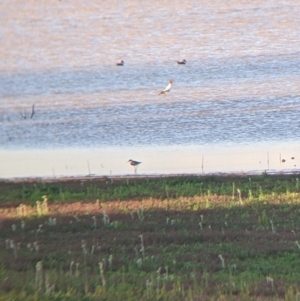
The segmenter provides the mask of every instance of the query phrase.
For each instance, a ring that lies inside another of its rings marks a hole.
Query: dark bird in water
[[[187,63],[188,62],[184,59],[181,61],[177,61],[177,64],[182,65]]]
[[[117,66],[124,66],[125,63],[122,59],[120,62],[116,63]]]
[[[130,160],[127,161],[131,164],[129,165],[132,165],[134,168],[135,174],[137,172],[137,168],[140,163],[141,165],[141,162],[135,161],[130,159]]]
[[[164,90],[162,90],[159,94],[159,95],[168,93],[170,90],[172,86],[173,81],[174,80],[170,79],[169,83]]]

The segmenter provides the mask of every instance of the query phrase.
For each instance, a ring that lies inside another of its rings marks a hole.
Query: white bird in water
[[[120,62],[116,63],[117,66],[124,66],[125,63],[122,59]]]
[[[170,79],[169,83],[164,90],[162,90],[159,94],[159,95],[168,93],[170,90],[172,86],[173,81],[174,80]]]
[[[132,160],[131,159],[127,161],[131,164],[129,165],[132,165],[134,167],[135,173],[136,175],[138,165],[142,163],[141,162]]]

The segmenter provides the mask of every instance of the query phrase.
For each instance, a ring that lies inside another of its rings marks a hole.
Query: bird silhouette
[[[182,65],[187,63],[188,62],[184,59],[181,61],[177,61],[177,64]]]
[[[135,173],[136,175],[138,165],[142,163],[143,162],[135,161],[130,159],[130,160],[127,161],[131,164],[129,165],[132,165],[134,168]]]
[[[124,66],[125,63],[122,59],[120,62],[116,63],[117,66]]]

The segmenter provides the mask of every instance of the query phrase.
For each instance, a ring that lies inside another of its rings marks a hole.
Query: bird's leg
[[[32,110],[30,118],[32,119],[33,116],[35,112],[34,109],[34,103],[32,106]]]

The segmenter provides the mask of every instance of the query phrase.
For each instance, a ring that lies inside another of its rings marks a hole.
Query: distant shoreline
[[[189,173],[175,174],[137,174],[129,175],[131,174],[123,175],[85,175],[87,176],[79,175],[72,176],[42,177],[20,177],[4,178],[0,178],[1,185],[5,183],[42,183],[40,182],[49,183],[53,183],[57,182],[61,183],[65,182],[88,181],[116,180],[137,179],[143,180],[144,179],[150,179],[154,180],[180,178],[184,179],[197,177],[202,178],[218,177],[223,178],[236,178],[250,176],[258,176],[265,175],[277,177],[284,176],[294,176],[298,174],[300,175],[300,169],[298,170],[261,170],[245,172],[227,172],[211,173],[195,173],[187,174]]]

